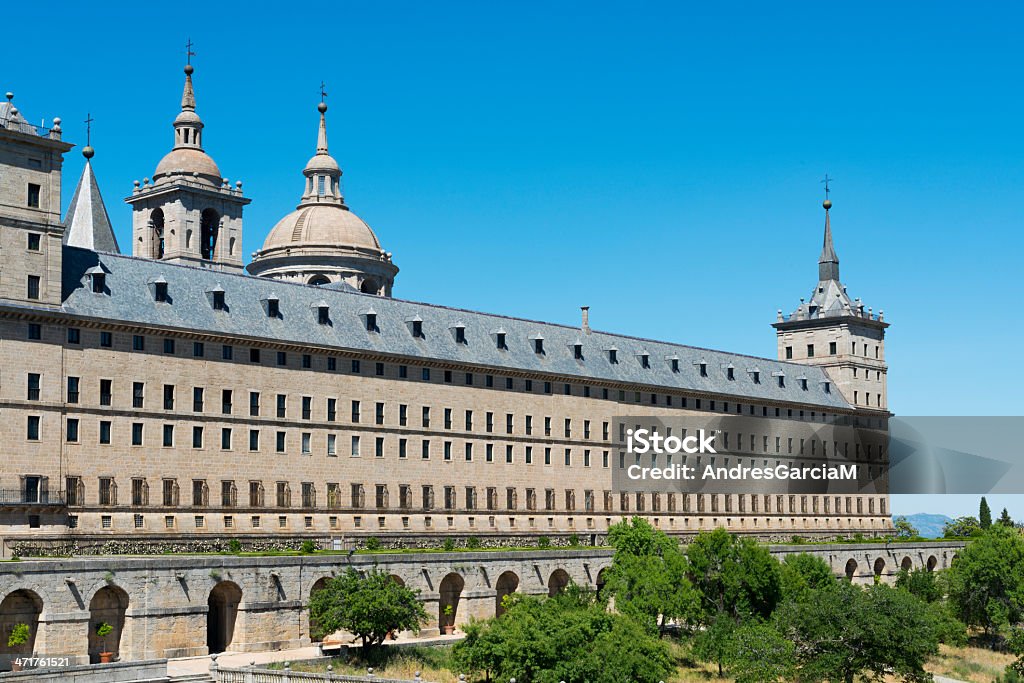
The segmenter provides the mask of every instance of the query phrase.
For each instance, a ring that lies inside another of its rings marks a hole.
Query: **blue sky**
[[[130,245],[130,212],[122,200],[172,146],[172,122],[179,105],[186,38],[194,40],[198,111],[206,124],[203,144],[232,183],[240,179],[253,203],[245,210],[245,252],[255,251],[275,222],[295,207],[301,190],[301,169],[315,147],[319,83],[327,82],[330,147],[343,167],[347,203],[372,226],[401,269],[394,293],[399,297],[566,323],[578,322],[578,305],[589,304],[595,328],[759,355],[774,355],[774,311],[792,309],[814,284],[823,228],[821,176],[834,176],[832,221],[845,284],[892,323],[887,341],[891,409],[902,415],[1021,415],[1021,284],[1024,93],[1017,87],[1024,62],[1018,42],[1023,7],[1012,3],[772,3],[426,3],[342,2],[295,6],[225,3],[176,8],[150,3],[52,4],[43,15],[29,2],[8,6],[0,85],[32,122],[62,116],[66,139],[83,144],[86,111],[93,114],[94,166],[122,246]],[[895,500],[895,511],[975,512],[977,503],[948,498]],[[83,160],[75,149],[67,159],[65,202],[69,200]],[[55,34],[10,29],[43,21]]]

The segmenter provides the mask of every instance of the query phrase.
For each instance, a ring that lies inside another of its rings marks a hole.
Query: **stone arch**
[[[163,209],[157,208],[150,214],[151,244],[151,257],[155,259],[159,259],[163,258],[165,251],[165,236],[164,232],[165,226],[165,219]]]
[[[848,581],[852,581],[856,574],[858,565],[855,559],[851,558],[846,562],[845,568],[845,575]]]
[[[604,598],[604,592],[607,582],[607,574],[610,568],[604,567],[599,570],[595,582],[595,586],[598,598]]]
[[[406,581],[400,576],[396,574],[390,574],[389,579],[396,584],[402,587],[406,587]]]
[[[933,571],[937,568],[938,561],[935,555],[930,555],[926,561],[926,565],[927,571]]]
[[[210,653],[218,653],[227,650],[233,640],[239,604],[242,598],[242,591],[238,585],[230,581],[220,581],[210,592],[208,600],[207,633],[207,645]]]
[[[563,592],[571,580],[568,574],[564,569],[558,568],[550,576],[548,582],[548,594],[550,598]]]
[[[886,564],[884,559],[881,557],[877,557],[873,565],[873,572],[875,577],[880,578],[884,572]]]
[[[439,586],[438,624],[442,630],[447,626],[454,626],[458,616],[458,611],[461,594],[465,586],[465,580],[460,574],[453,572],[446,575],[442,580]],[[447,606],[451,606],[451,614],[444,614]]]
[[[330,282],[329,278],[321,274],[318,274],[311,277],[307,282],[307,284],[315,286],[321,286],[329,284]]]
[[[364,293],[376,294],[379,292],[380,286],[375,278],[365,278],[360,285],[360,291]]]
[[[496,588],[495,616],[500,616],[506,611],[502,603],[505,597],[517,591],[519,586],[520,580],[518,575],[514,572],[510,570],[500,574],[495,584]]]
[[[913,568],[913,562],[910,556],[905,556],[901,563],[901,569],[910,572]]]
[[[0,604],[0,655],[29,655],[33,653],[39,624],[39,619],[43,609],[43,601],[36,592],[28,589],[17,589],[7,594]],[[22,645],[9,646],[8,642],[12,631],[17,624],[26,624],[29,629],[29,640]]]
[[[310,612],[309,623],[309,634],[311,641],[316,642],[322,641],[324,637],[329,634],[325,634]],[[328,582],[333,578],[329,576],[323,576],[313,583],[310,589],[310,599],[316,593],[326,588]]]
[[[125,622],[125,614],[129,604],[129,596],[122,588],[112,585],[108,585],[97,590],[90,601],[89,612],[88,652],[91,663],[100,662],[100,652],[112,652],[116,661],[118,657],[121,638]],[[98,636],[97,629],[104,623],[109,624],[112,629],[111,633],[105,637]]]
[[[203,260],[213,260],[217,254],[217,245],[220,222],[220,216],[217,211],[211,208],[207,208],[202,211],[200,217],[200,228],[201,232],[200,247],[200,255]]]

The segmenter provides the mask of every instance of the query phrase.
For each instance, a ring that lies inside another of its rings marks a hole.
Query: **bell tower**
[[[831,203],[826,176],[825,222],[823,246],[818,265],[818,282],[808,299],[801,299],[800,305],[788,316],[784,316],[781,309],[777,311],[777,320],[773,325],[777,332],[778,359],[822,366],[847,401],[859,408],[887,411],[887,369],[884,340],[887,323],[881,310],[876,314],[858,298],[851,301],[845,285],[840,283],[839,260],[834,247],[830,221]]]
[[[241,271],[242,265],[242,209],[252,200],[243,197],[241,181],[232,188],[227,178],[223,178],[216,163],[203,149],[204,125],[197,113],[192,78],[194,67],[189,63],[184,67],[185,79],[180,112],[173,122],[174,147],[159,163],[152,179],[145,178],[141,185],[137,180],[132,194],[125,200],[133,208],[133,229],[132,254],[137,257],[163,260],[201,267]],[[188,57],[193,54],[189,42]]]

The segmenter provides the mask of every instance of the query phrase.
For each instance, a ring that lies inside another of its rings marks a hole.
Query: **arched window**
[[[326,276],[320,275],[314,275],[308,282],[309,285],[320,286],[325,285],[330,283],[330,280]]]
[[[219,227],[219,215],[214,209],[204,209],[201,215],[201,241],[200,245],[201,253],[201,257],[205,260],[213,260],[216,254],[216,249]]]
[[[153,211],[151,215],[150,224],[152,232],[151,234],[152,258],[157,259],[163,258],[165,251],[164,226],[164,214],[162,210],[158,208]]]

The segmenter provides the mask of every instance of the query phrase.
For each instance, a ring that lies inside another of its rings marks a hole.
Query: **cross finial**
[[[91,117],[91,113],[87,113],[87,118],[84,122],[87,127],[87,146],[91,146],[91,123],[95,120]]]
[[[826,201],[829,197],[830,190],[829,183],[834,179],[829,177],[827,173],[822,181],[825,187]]]
[[[196,53],[192,50],[194,44],[189,37],[186,46],[186,56],[187,64],[191,64],[190,63],[191,56],[195,56]]]
[[[320,87],[321,102],[324,102],[327,95],[327,93],[325,90],[325,84],[322,80]]]

